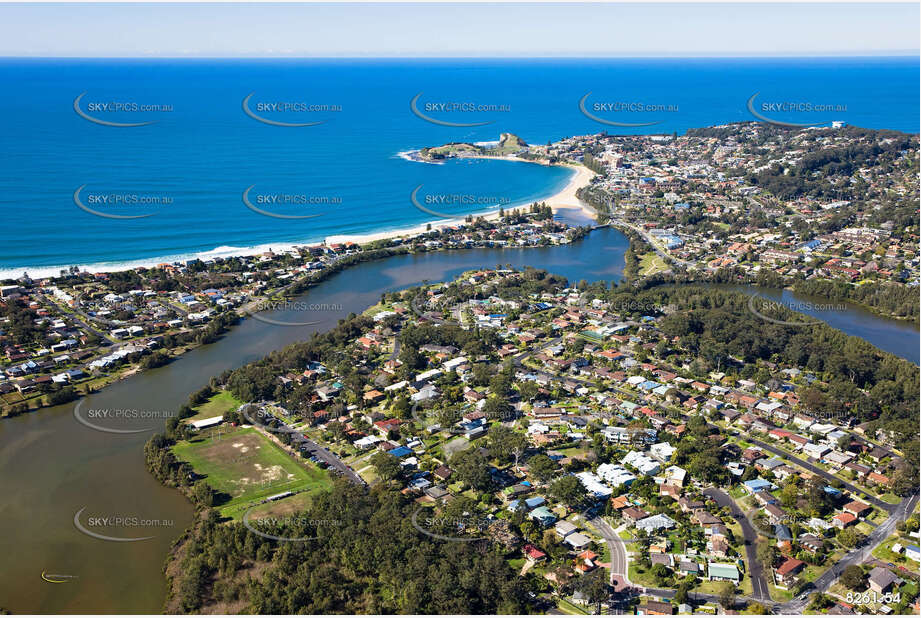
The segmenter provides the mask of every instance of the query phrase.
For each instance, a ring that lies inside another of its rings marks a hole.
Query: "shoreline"
[[[218,258],[249,257],[270,251],[281,253],[305,246],[349,243],[364,244],[382,240],[406,237],[451,227],[464,220],[461,218],[451,219],[438,219],[406,227],[364,233],[331,235],[320,240],[295,242],[264,243],[247,247],[234,247],[222,245],[209,250],[170,255],[77,265],[81,272],[96,273],[122,272],[139,268],[152,268],[159,264]],[[573,216],[594,220],[595,212],[578,200],[575,195],[578,189],[588,184],[596,174],[582,165],[559,163],[552,166],[570,168],[573,173],[566,185],[560,190],[544,198],[528,200],[527,204],[536,203],[547,203],[555,213],[568,213]],[[26,271],[32,279],[54,278],[60,275],[60,271],[69,269],[74,264],[45,266],[0,268],[0,280],[17,280]],[[550,164],[511,156],[481,156],[477,158],[519,162],[550,166]],[[490,221],[499,217],[498,209],[464,214]],[[524,208],[524,204],[504,209]]]
[[[553,164],[553,166],[569,168],[574,172],[567,183],[562,189],[547,197],[529,200],[529,203],[546,203],[556,215],[562,212],[576,213],[594,220],[595,212],[580,202],[576,196],[577,190],[588,184],[597,174],[582,165],[562,164]],[[426,232],[449,228],[464,220],[461,217],[454,219],[440,219],[405,228],[359,234],[345,234],[329,236],[324,240],[325,244],[348,243],[363,244],[383,240],[418,235]],[[497,156],[486,155],[460,158],[471,158],[521,162],[542,165],[550,167],[550,164],[511,156]],[[482,218],[489,221],[499,218],[499,211],[494,209],[488,211],[466,213],[475,218]],[[504,207],[506,211],[523,208],[524,205]],[[426,161],[415,161],[422,163],[430,163]]]

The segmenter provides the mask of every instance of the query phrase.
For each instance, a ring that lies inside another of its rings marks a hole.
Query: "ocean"
[[[435,165],[408,160],[406,151],[456,141],[495,142],[504,131],[514,133],[532,144],[583,134],[681,133],[690,128],[755,119],[747,105],[753,94],[755,110],[783,122],[824,123],[837,120],[864,127],[919,132],[919,59],[873,58],[522,60],[127,60],[1,59],[0,72],[7,94],[0,99],[0,201],[3,235],[0,277],[48,275],[72,264],[102,269],[212,255],[228,255],[321,241],[328,237],[402,229],[439,219],[413,205],[412,192],[427,209],[452,216],[526,204],[562,189],[571,174],[569,170],[509,161],[457,160]]]

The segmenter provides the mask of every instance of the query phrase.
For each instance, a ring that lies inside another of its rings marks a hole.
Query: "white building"
[[[650,476],[656,474],[660,469],[660,464],[643,453],[636,451],[631,451],[620,462],[625,465],[630,465],[646,476]]]
[[[676,450],[677,449],[673,447],[667,442],[660,442],[650,446],[649,451],[652,456],[664,462],[668,462],[671,458]]]

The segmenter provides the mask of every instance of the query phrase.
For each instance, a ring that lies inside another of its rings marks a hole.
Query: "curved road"
[[[629,585],[628,574],[628,559],[625,546],[623,541],[612,527],[600,516],[587,521],[598,531],[604,540],[610,551],[610,584],[618,591]]]
[[[764,578],[763,567],[757,557],[757,533],[751,523],[732,498],[720,489],[714,487],[703,490],[704,494],[712,499],[721,507],[728,507],[732,515],[741,525],[745,544],[746,560],[752,584],[754,598],[763,600],[771,603],[771,599],[768,586]]]

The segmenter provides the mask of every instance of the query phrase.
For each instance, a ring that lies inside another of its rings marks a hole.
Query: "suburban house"
[[[540,562],[546,559],[546,554],[531,544],[525,544],[522,549],[522,550],[526,557],[530,562],[535,563]]]
[[[858,518],[861,518],[868,514],[872,510],[870,506],[859,501],[852,501],[843,507],[844,511],[853,515]]]
[[[651,600],[637,607],[637,615],[673,615],[673,607],[671,603],[659,601],[651,601]]]
[[[805,563],[799,560],[792,558],[788,558],[775,570],[775,578],[778,586],[787,587],[794,585],[797,579],[797,575],[805,567]]]
[[[878,594],[884,594],[890,591],[895,583],[901,581],[897,576],[888,569],[877,566],[872,569],[869,575],[868,581],[870,589]]]
[[[737,567],[733,564],[712,563],[708,563],[708,579],[711,581],[730,581],[736,584],[738,584],[740,580],[740,575]]]
[[[855,523],[857,519],[853,514],[849,513],[839,513],[832,518],[832,525],[840,529],[843,529]]]

